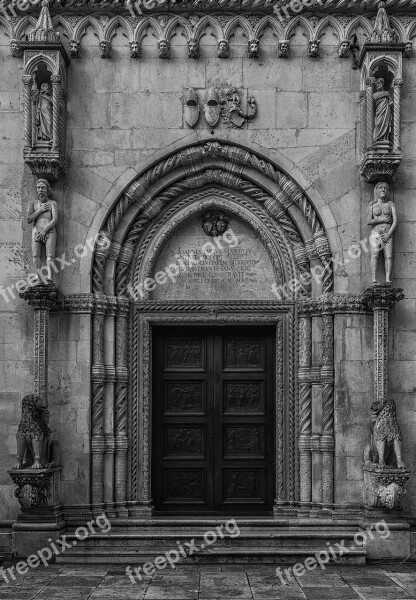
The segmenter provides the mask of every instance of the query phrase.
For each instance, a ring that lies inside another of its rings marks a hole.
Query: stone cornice
[[[148,0],[142,4],[140,9],[144,15],[157,15],[163,13],[177,14],[184,13],[212,14],[224,11],[235,14],[254,13],[272,14],[275,9],[290,5],[290,1],[284,0],[154,0],[154,6],[150,8],[152,2]],[[104,12],[113,11],[119,13],[125,12],[128,7],[128,0],[50,0],[49,5],[52,13],[73,11],[85,13]],[[308,8],[308,12],[353,12],[359,14],[367,13],[371,11],[376,12],[379,0],[320,0],[319,4]],[[389,15],[396,10],[402,12],[412,12],[416,10],[416,0],[390,0],[388,7]],[[15,11],[19,13],[15,0],[6,0],[5,5],[14,6]],[[39,13],[38,5],[34,5],[30,12]],[[129,4],[134,5],[133,0]]]

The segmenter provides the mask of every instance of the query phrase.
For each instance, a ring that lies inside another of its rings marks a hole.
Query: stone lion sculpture
[[[13,469],[21,469],[25,468],[40,469],[48,467],[58,466],[59,462],[60,454],[59,446],[58,442],[50,440],[50,431],[45,422],[43,416],[39,398],[38,396],[31,394],[25,396],[22,400],[22,411],[21,420],[16,434],[17,444],[17,457],[18,461]]]
[[[371,442],[367,447],[365,453],[365,464],[373,464],[382,468],[388,468],[386,467],[405,469],[405,466],[402,460],[402,437],[396,415],[396,406],[393,399],[389,399],[384,402],[376,401],[372,403],[371,408],[373,415],[373,424],[371,428]]]

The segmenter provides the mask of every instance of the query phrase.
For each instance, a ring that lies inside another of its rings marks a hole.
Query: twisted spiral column
[[[394,151],[400,151],[401,149],[400,117],[401,97],[401,87],[403,84],[403,80],[399,78],[395,78],[393,81],[393,147]]]
[[[364,155],[366,148],[366,91],[361,91],[360,94],[360,155]]]
[[[31,75],[24,75],[22,79],[24,84],[24,129],[25,147],[30,149],[32,146],[32,129],[33,125],[32,120],[32,95],[31,93],[32,79]]]
[[[300,430],[298,447],[300,455],[300,501],[310,503],[312,499],[312,465],[311,446],[312,424],[312,391],[310,379],[310,371],[312,355],[312,323],[310,315],[303,314],[300,318],[299,323],[299,413],[300,417],[299,426]]]
[[[323,350],[322,361],[321,375],[322,383],[322,434],[320,443],[322,458],[322,501],[324,505],[331,505],[334,501],[334,332],[333,315],[329,312],[323,312],[322,317]],[[326,310],[325,305],[322,309]]]
[[[106,298],[102,295],[96,295],[94,302],[93,326],[92,365],[92,405],[91,409],[92,419],[92,437],[91,442],[92,464],[92,485],[91,496],[92,506],[94,513],[99,513],[103,510],[104,494],[104,455],[105,449],[104,426],[104,393],[105,377],[104,354],[104,326],[106,303]]]
[[[127,455],[128,449],[127,424],[127,388],[128,382],[127,359],[127,339],[129,303],[129,299],[118,298],[118,310],[116,320],[115,350],[116,354],[115,361],[116,365],[115,412],[115,497],[117,516],[128,516],[127,505]]]
[[[60,99],[61,91],[60,89],[61,79],[60,75],[51,75],[52,89],[53,106],[52,117],[52,150],[57,151],[60,145]]]

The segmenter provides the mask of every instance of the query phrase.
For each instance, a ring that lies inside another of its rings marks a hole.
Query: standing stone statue
[[[33,92],[33,97],[35,105],[35,126],[36,134],[35,136],[36,142],[52,142],[53,112],[53,102],[51,85],[48,83],[42,83],[40,90],[36,89]]]
[[[389,185],[385,182],[380,182],[375,186],[374,193],[374,201],[370,204],[368,225],[371,226],[370,241],[371,267],[373,283],[377,283],[376,273],[379,254],[382,249],[385,259],[385,269],[386,283],[391,284],[392,261],[393,251],[393,233],[397,226],[397,218],[396,209],[394,203],[388,200],[389,190]]]
[[[32,237],[32,249],[33,261],[37,274],[41,271],[43,254],[46,254],[47,277],[47,282],[52,282],[52,274],[51,265],[55,257],[56,242],[57,234],[56,227],[58,220],[58,211],[56,201],[49,199],[50,189],[50,185],[48,181],[44,179],[38,179],[36,187],[38,196],[38,202],[30,204],[27,219],[28,224],[33,224]]]
[[[392,99],[389,92],[384,90],[384,78],[378,78],[375,83],[376,90],[373,95],[374,105],[375,110],[374,117],[374,123],[373,142],[387,142],[390,140],[390,136],[392,123],[392,110],[391,112]]]

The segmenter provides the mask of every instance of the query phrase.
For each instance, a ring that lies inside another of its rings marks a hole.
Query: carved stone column
[[[32,119],[32,98],[31,93],[32,79],[32,75],[24,75],[22,79],[24,84],[24,125],[25,145],[26,151],[30,150],[32,146],[32,126],[33,128]]]
[[[104,322],[104,361],[105,373],[104,396],[104,414],[103,418],[104,424],[105,449],[104,464],[104,501],[106,514],[110,517],[115,517],[114,500],[115,493],[114,486],[115,462],[115,425],[114,421],[115,409],[115,318],[117,307],[117,300],[113,297],[106,297],[106,312]]]
[[[299,321],[299,422],[300,431],[299,440],[300,468],[300,498],[301,502],[310,503],[312,499],[312,465],[311,446],[312,424],[312,391],[310,377],[310,373],[312,354],[312,329],[311,316],[306,314],[302,314]]]
[[[48,395],[48,337],[49,311],[53,308],[59,307],[63,301],[63,297],[60,291],[53,285],[38,284],[19,294],[29,305],[33,306],[34,312],[34,393],[39,397],[43,410],[43,416],[47,424],[49,424]]]
[[[360,95],[360,155],[364,155],[366,148],[366,91],[361,90]]]
[[[322,430],[321,443],[322,465],[322,501],[324,505],[331,505],[334,501],[334,390],[334,333],[333,316],[330,303],[322,302],[322,336],[323,348],[321,373],[322,389]]]
[[[127,362],[128,320],[129,307],[130,303],[127,298],[118,298],[118,309],[116,321],[115,347],[116,353],[116,377],[115,402],[115,497],[117,516],[128,516],[126,501],[127,501],[127,454],[128,448],[127,425],[127,389],[128,379]]]
[[[388,338],[389,312],[395,303],[403,299],[404,295],[402,289],[398,288],[393,288],[388,285],[374,285],[367,289],[363,294],[363,300],[373,312],[374,342],[374,400],[384,403],[387,399],[388,395]]]
[[[96,294],[94,300],[93,329],[93,343],[92,352],[93,356],[92,373],[92,404],[91,408],[92,418],[92,439],[91,443],[92,461],[92,491],[91,496],[92,506],[94,513],[101,513],[103,508],[104,496],[104,455],[105,449],[104,426],[104,391],[105,377],[104,354],[104,324],[106,305],[106,299],[104,295]]]
[[[403,84],[403,79],[399,78],[394,78],[393,81],[393,151],[401,151],[401,143],[400,120],[400,115],[401,93],[401,87]]]
[[[373,145],[374,114],[373,92],[373,88],[375,80],[375,77],[367,77],[366,80],[366,149],[372,149]]]
[[[54,110],[53,111],[52,138],[52,150],[57,151],[60,144],[60,126],[60,100],[61,96],[60,89],[61,78],[60,75],[52,75],[51,78]]]

